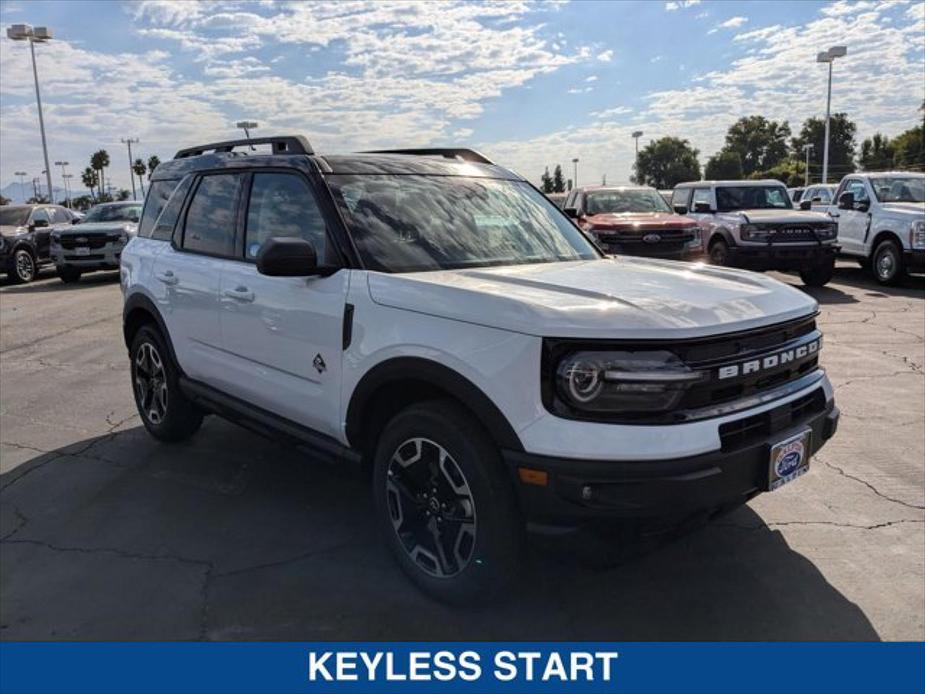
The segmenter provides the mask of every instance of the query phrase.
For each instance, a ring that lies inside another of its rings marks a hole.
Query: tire
[[[906,273],[904,268],[901,248],[895,241],[888,239],[878,244],[873,253],[871,267],[874,277],[881,285],[895,285],[902,281]]]
[[[200,428],[203,418],[203,412],[184,396],[179,386],[179,369],[173,361],[165,342],[159,331],[151,325],[146,325],[139,329],[133,340],[130,351],[132,387],[139,414],[146,429],[153,436],[161,441],[173,442],[187,439]]]
[[[510,480],[506,474],[497,447],[478,422],[462,408],[448,400],[435,400],[408,406],[386,425],[377,443],[373,464],[373,481],[377,520],[389,549],[406,575],[425,593],[442,602],[459,605],[488,603],[507,593],[517,579],[524,555],[524,528]]]
[[[718,239],[709,245],[709,258],[711,264],[719,266],[728,266],[729,260],[729,251],[728,244],[722,239]]]
[[[76,268],[68,266],[65,266],[58,269],[58,275],[62,282],[69,284],[78,282],[82,274],[80,270]]]
[[[12,282],[19,284],[24,284],[32,282],[36,278],[37,272],[37,264],[34,256],[27,248],[19,248],[14,252],[8,274]]]
[[[832,258],[799,273],[804,285],[815,287],[820,287],[825,285],[833,278],[835,267],[835,260]]]

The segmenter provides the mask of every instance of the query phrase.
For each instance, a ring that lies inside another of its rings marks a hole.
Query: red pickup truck
[[[593,235],[605,252],[610,253],[683,260],[695,259],[703,253],[701,231],[697,222],[692,218],[674,213],[656,189],[639,186],[588,186],[572,189],[563,206],[564,212],[576,220],[580,228]]]

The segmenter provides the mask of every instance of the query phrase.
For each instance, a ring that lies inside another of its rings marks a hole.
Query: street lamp
[[[49,194],[49,202],[53,202],[53,197],[51,176],[44,124],[39,84],[34,48],[34,44],[46,42],[54,37],[51,30],[46,27],[34,27],[24,24],[16,24],[7,28],[7,37],[15,41],[29,41],[35,86],[42,143]]]
[[[244,130],[245,134],[247,140],[250,140],[250,136],[249,131],[258,127],[258,123],[253,121],[238,121],[235,126]],[[251,144],[251,150],[257,149]]]
[[[832,84],[832,66],[835,58],[843,57],[847,55],[847,46],[832,46],[826,51],[818,53],[816,59],[818,63],[828,63],[829,68],[828,73],[827,105],[826,107],[825,130],[822,178],[823,185],[827,182],[829,151],[830,119],[831,90]]]
[[[812,143],[808,143],[802,146],[805,153],[805,174],[804,187],[808,187],[810,182],[809,173],[809,162],[810,152],[814,149],[814,145]]]
[[[69,165],[69,161],[56,161],[54,166],[60,166],[62,170],[62,178],[65,179],[67,178],[65,167]],[[65,191],[65,203],[68,208],[70,208],[69,197],[67,189],[67,184],[66,179],[64,183]]]
[[[64,179],[65,194],[68,202],[68,206],[70,209],[70,194],[69,179],[73,178],[73,174],[63,174],[62,178]]]
[[[578,177],[577,175],[579,158],[576,157],[572,159],[574,174],[574,187],[578,188]]]
[[[634,178],[636,183],[638,183],[638,145],[639,139],[644,133],[640,130],[636,130],[631,135],[635,141],[635,158],[634,167],[635,173]]]
[[[13,174],[18,177],[19,177],[20,181],[20,186],[21,192],[22,202],[25,202],[26,198],[24,190],[24,178],[27,174],[27,172],[21,171],[17,171]]]
[[[120,142],[127,144],[128,152],[128,157],[133,200],[137,200],[134,179],[133,160],[132,156],[131,145],[134,143],[139,143],[140,139],[134,138],[136,139],[130,138],[121,138]]]

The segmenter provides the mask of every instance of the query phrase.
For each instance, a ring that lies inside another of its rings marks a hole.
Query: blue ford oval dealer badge
[[[799,435],[781,442],[771,448],[769,489],[773,490],[795,479],[808,471],[810,450],[809,446],[811,430],[807,430]]]

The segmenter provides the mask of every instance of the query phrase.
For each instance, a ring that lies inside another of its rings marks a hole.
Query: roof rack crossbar
[[[271,144],[273,154],[300,154],[313,155],[314,151],[306,138],[300,135],[290,136],[262,137],[227,141],[205,144],[179,150],[173,158],[178,159],[201,155],[207,152],[230,152],[237,147],[246,147],[252,145]]]
[[[459,159],[472,162],[486,164],[494,164],[494,162],[475,150],[467,148],[422,148],[418,149],[402,149],[376,150],[364,152],[370,154],[396,154],[426,156],[440,156],[450,159]]]

